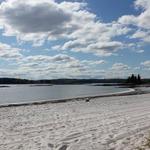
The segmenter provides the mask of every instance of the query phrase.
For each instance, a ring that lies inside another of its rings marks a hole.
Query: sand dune
[[[150,125],[150,94],[146,94],[142,95],[126,96],[101,98],[91,99],[90,102],[80,101],[75,101],[63,103],[51,104],[36,105],[13,107],[8,107],[0,108],[0,150],[68,150],[132,150],[139,146],[143,144],[145,137],[149,135]]]

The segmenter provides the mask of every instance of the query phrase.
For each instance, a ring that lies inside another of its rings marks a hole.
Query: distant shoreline
[[[146,94],[150,92],[145,92],[137,88],[133,89],[135,88],[129,88],[129,90],[127,91],[112,93],[101,95],[86,96],[80,97],[68,98],[62,99],[50,100],[36,101],[24,103],[18,103],[2,104],[1,103],[0,108],[7,107],[16,107],[23,106],[38,105],[48,104],[51,103],[51,104],[58,103],[63,103],[73,101],[90,101],[92,99],[98,98],[109,97],[124,96],[135,95]]]
[[[114,84],[118,83],[119,84],[126,84],[126,80],[128,79],[122,78],[123,79],[119,78],[118,79],[116,78],[112,79],[114,78],[100,79],[77,79],[67,78],[51,79],[46,79],[32,80],[28,79],[14,78],[8,78],[4,77],[2,78],[1,76],[0,80],[0,84],[88,84],[92,83],[94,84],[101,83],[105,84],[109,83]],[[142,83],[146,84],[149,83],[150,85],[150,79],[142,79]]]

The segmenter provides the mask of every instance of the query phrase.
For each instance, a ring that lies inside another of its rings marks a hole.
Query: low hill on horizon
[[[81,84],[96,83],[125,83],[126,81],[126,79],[49,79],[33,80],[26,79],[12,78],[0,78],[0,84]],[[143,79],[144,83],[150,83],[150,79]]]
[[[33,80],[26,79],[14,78],[0,78],[0,84],[79,84],[94,83],[122,83],[126,80],[124,79],[66,79],[68,78],[64,79],[49,79]]]

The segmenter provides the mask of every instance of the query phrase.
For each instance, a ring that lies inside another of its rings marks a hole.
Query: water
[[[141,87],[140,89],[143,91],[148,92],[150,92],[150,87]]]
[[[44,86],[40,86],[22,85],[10,85],[10,87],[6,87],[0,88],[0,104],[17,103],[23,103],[36,101],[51,100],[57,99],[72,98],[86,96],[102,95],[110,93],[121,92],[121,91],[125,91],[128,90],[124,88],[120,88],[109,86],[100,86],[82,85],[62,85]]]

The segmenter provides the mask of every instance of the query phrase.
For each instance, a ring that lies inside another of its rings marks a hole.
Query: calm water
[[[150,92],[150,87],[141,87],[140,89],[143,91],[148,92]]]
[[[37,101],[48,100],[61,99],[68,98],[72,98],[77,97],[84,96],[101,95],[109,93],[113,93],[118,92],[125,91],[128,89],[108,86],[100,86],[82,85],[62,85],[44,86],[40,86],[22,85],[11,85],[10,87],[0,88],[0,104],[13,103],[19,103]]]

